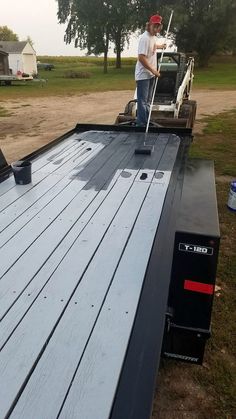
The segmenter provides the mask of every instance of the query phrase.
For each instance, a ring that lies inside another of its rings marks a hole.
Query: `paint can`
[[[14,163],[11,164],[16,184],[23,185],[29,184],[32,181],[31,162],[27,161],[18,161]]]
[[[227,205],[230,210],[235,211],[236,211],[236,180],[235,180],[231,182],[229,196]]]

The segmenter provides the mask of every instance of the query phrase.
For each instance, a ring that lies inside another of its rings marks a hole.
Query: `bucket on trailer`
[[[231,182],[229,196],[227,205],[230,210],[235,211],[236,211],[236,180],[235,180]]]
[[[32,179],[32,166],[31,162],[27,161],[18,161],[11,164],[16,184],[23,185],[25,185],[31,183]]]

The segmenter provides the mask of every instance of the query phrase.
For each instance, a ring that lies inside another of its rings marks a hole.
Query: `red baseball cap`
[[[157,14],[158,15],[154,15],[150,17],[149,23],[152,24],[161,24],[162,22],[162,18],[161,16]]]

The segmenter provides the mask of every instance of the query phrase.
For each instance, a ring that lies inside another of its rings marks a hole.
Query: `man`
[[[149,104],[151,101],[155,80],[155,76],[160,78],[160,74],[157,68],[157,64],[156,49],[165,49],[166,44],[157,45],[158,40],[156,36],[162,29],[162,17],[158,14],[151,17],[146,27],[146,30],[140,38],[138,46],[138,59],[135,71],[135,78],[137,85],[137,100],[138,104],[137,113],[137,126],[146,126],[148,120],[149,110]]]

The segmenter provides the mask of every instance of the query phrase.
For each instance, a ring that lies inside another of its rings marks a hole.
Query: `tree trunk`
[[[104,74],[107,74],[108,70],[108,50],[105,50],[104,53]]]
[[[116,52],[116,69],[121,69],[121,49],[119,44],[119,48],[117,45]]]
[[[107,74],[108,70],[108,57],[109,41],[109,34],[107,30],[106,35],[105,41],[104,58],[104,74]]]
[[[116,53],[116,69],[121,69],[121,31],[119,30],[116,35],[115,41]]]

